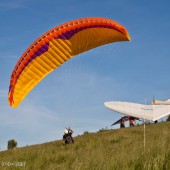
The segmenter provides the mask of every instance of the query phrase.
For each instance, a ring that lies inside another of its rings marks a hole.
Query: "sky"
[[[1,0],[0,3],[0,104],[0,150],[6,150],[8,140],[13,139],[17,141],[19,147],[53,141],[61,139],[65,128],[69,126],[74,130],[74,136],[81,135],[84,131],[95,132],[103,128],[118,128],[110,125],[123,115],[113,112],[104,107],[103,103],[107,101],[123,101],[150,104],[153,98],[164,100],[170,98],[169,78],[170,48],[169,49],[170,39],[169,33],[170,27],[170,2],[167,0],[162,1],[158,0],[143,1],[137,0],[121,0],[117,1],[113,0],[88,0],[84,1],[74,0],[67,0],[63,1],[55,0]],[[55,27],[65,22],[85,17],[104,17],[114,20],[124,26],[128,31],[131,37],[131,42],[121,42],[113,43],[96,48],[79,55],[68,61],[43,79],[28,95],[19,106],[16,110],[8,105],[8,91],[11,74],[17,61],[29,46],[34,41],[41,35],[50,29]]]

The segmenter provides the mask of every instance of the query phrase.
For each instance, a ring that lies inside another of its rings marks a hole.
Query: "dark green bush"
[[[12,139],[8,141],[8,150],[11,149],[15,148],[16,146],[17,148],[17,142],[13,139]]]

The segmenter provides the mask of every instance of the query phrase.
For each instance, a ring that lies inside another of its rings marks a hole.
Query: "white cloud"
[[[21,106],[20,106],[16,109],[7,106],[3,109],[7,112],[6,113],[1,115],[2,120],[1,124],[8,125],[9,125],[15,129],[22,129],[26,131],[31,132],[32,130],[37,131],[39,131],[39,129],[42,129],[44,125],[43,123],[46,122],[46,124],[47,124],[57,118],[53,117],[54,114],[53,111],[42,106],[41,107],[33,105],[29,103],[25,103]]]
[[[8,95],[8,91],[6,90],[1,89],[0,92],[0,96],[1,100],[2,98],[6,98]]]
[[[4,60],[15,59],[15,60],[19,58],[18,57],[17,55],[12,55],[8,54],[10,55],[0,53],[0,58]]]
[[[0,129],[4,129],[0,133],[1,138],[3,135],[3,139],[2,139],[5,143],[8,142],[4,140],[9,140],[10,138],[14,138],[18,141],[18,145],[20,146],[24,146],[28,144],[33,144],[40,143],[44,141],[51,140],[55,139],[54,136],[54,132],[53,132],[56,127],[56,123],[60,124],[60,120],[58,115],[57,117],[57,113],[45,107],[41,106],[37,106],[30,103],[25,102],[25,103],[21,105],[16,109],[15,109],[11,107],[6,104],[6,105],[1,106],[0,110],[1,114],[0,125]]]
[[[20,0],[14,0],[12,1],[8,0],[4,0],[6,1],[1,1],[0,4],[0,8],[3,9],[9,10],[23,8],[24,6],[24,2],[26,1]]]

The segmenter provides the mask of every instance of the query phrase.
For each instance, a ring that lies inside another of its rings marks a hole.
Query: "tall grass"
[[[150,125],[146,125],[146,144],[144,150],[144,142],[143,127],[141,126],[129,128],[120,129],[116,130],[108,130],[96,133],[87,133],[83,135],[74,138],[76,144],[70,145],[66,145],[61,140],[43,144],[30,146],[7,151],[0,152],[0,169],[13,169],[40,170],[68,170],[120,170],[146,170],[170,170],[170,121],[165,123]],[[26,162],[25,166],[21,167],[13,165],[8,166],[3,164],[5,162]]]

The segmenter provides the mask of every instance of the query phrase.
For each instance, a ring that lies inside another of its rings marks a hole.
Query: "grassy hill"
[[[36,145],[0,152],[0,169],[8,169],[45,170],[68,170],[120,170],[128,170],[126,169],[135,170],[141,170],[145,169],[150,170],[170,170],[170,122],[165,122],[167,123],[163,123],[148,125],[146,125],[146,145],[144,150],[144,137],[143,126],[134,127],[114,130],[107,130],[96,133],[88,133],[84,135],[80,136],[74,138],[76,144],[70,145],[65,145],[62,140]]]

